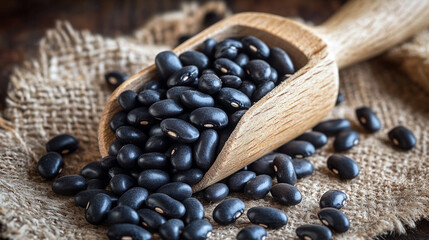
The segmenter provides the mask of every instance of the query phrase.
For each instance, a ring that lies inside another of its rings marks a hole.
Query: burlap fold
[[[100,159],[97,144],[97,132],[99,117],[110,92],[103,79],[104,72],[111,70],[121,70],[131,74],[152,63],[156,53],[173,45],[181,35],[194,33],[198,28],[188,29],[179,27],[170,19],[187,19],[191,26],[202,18],[206,12],[214,9],[222,14],[226,11],[223,4],[211,4],[199,9],[194,5],[167,17],[158,17],[144,28],[136,32],[132,38],[109,38],[83,31],[74,30],[68,23],[59,22],[55,28],[49,31],[39,44],[40,53],[36,59],[24,63],[12,73],[7,99],[7,107],[2,114],[0,124],[0,237],[14,239],[104,239],[107,226],[92,226],[84,220],[84,209],[74,205],[73,198],[55,195],[51,190],[51,182],[43,180],[36,172],[36,165],[39,157],[44,154],[46,141],[59,133],[71,133],[80,140],[80,148],[76,153],[65,157],[66,166],[62,175],[75,174],[88,162]],[[345,101],[326,118],[343,117],[348,118],[360,133],[361,140],[358,146],[345,153],[359,164],[362,173],[352,181],[342,181],[330,173],[326,166],[326,158],[333,153],[332,140],[315,155],[309,158],[314,163],[316,171],[312,176],[298,181],[297,186],[303,196],[302,204],[291,207],[284,207],[273,201],[270,194],[262,200],[245,199],[246,209],[255,206],[271,206],[284,210],[289,218],[289,223],[280,229],[268,231],[268,239],[293,239],[296,227],[306,223],[320,223],[317,216],[319,198],[326,190],[337,189],[345,191],[349,199],[343,210],[351,222],[351,229],[343,234],[335,234],[335,239],[366,239],[391,230],[404,232],[406,225],[413,227],[416,220],[429,217],[429,159],[428,155],[429,139],[429,95],[409,82],[410,77],[385,64],[382,60],[378,59],[352,66],[341,71],[341,90],[345,96]],[[399,124],[406,126],[413,131],[417,139],[417,146],[411,151],[405,152],[393,148],[387,137],[388,130]],[[213,225],[215,230],[212,239],[234,239],[240,228],[250,224],[244,214],[234,225],[220,226],[212,220],[211,214],[216,204],[205,203],[206,217]],[[371,107],[382,121],[383,128],[375,134],[368,134],[359,125],[354,114],[354,109],[363,105]]]

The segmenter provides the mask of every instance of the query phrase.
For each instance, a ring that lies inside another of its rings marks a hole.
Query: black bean
[[[271,69],[270,65],[265,61],[260,59],[250,60],[249,62],[245,67],[246,72],[250,77],[252,81],[256,84],[264,83],[265,82],[270,81]]]
[[[101,179],[105,178],[107,174],[106,175],[107,171],[100,165],[102,164],[98,161],[88,163],[86,166],[85,165],[82,169],[80,173],[80,175],[81,175],[87,179],[94,179],[96,178]]]
[[[218,129],[226,127],[228,123],[228,116],[222,109],[214,107],[202,107],[196,109],[192,111],[189,117],[190,122],[199,127],[204,128],[211,128]]]
[[[287,224],[288,220],[286,214],[282,211],[278,209],[269,207],[252,207],[254,208],[250,208],[247,212],[247,215],[251,223],[259,225],[265,228],[268,228],[273,229],[281,227]]]
[[[164,216],[168,217],[169,218],[180,218],[185,215],[186,210],[183,204],[180,202],[163,193],[152,193],[146,200],[146,206],[150,208]]]
[[[108,178],[111,180],[115,175],[120,174],[128,174],[128,171],[121,167],[113,167],[108,170]]]
[[[218,223],[222,225],[226,225],[235,222],[244,212],[245,208],[245,204],[239,199],[235,198],[231,198],[231,199],[226,200],[218,204],[213,211],[213,219]]]
[[[115,139],[111,144],[109,147],[108,154],[111,156],[116,156],[121,148],[122,148],[124,144],[118,139]]]
[[[310,142],[298,140],[293,140],[281,146],[278,150],[280,152],[284,153],[293,157],[302,158],[306,157],[311,156],[315,153],[315,148]]]
[[[175,100],[171,99],[166,99],[157,102],[153,104],[149,107],[149,113],[154,117],[160,119],[162,119],[170,117],[177,116],[183,113],[184,111],[183,107],[177,102]]]
[[[229,124],[234,127],[236,126],[242,117],[247,111],[248,110],[239,110],[237,111],[236,111],[232,114],[230,115],[229,120]]]
[[[110,210],[110,211],[107,217],[107,223],[110,227],[111,226],[115,224],[121,224],[126,223],[133,224],[137,225],[139,222],[139,216],[135,210],[128,206],[124,205],[119,205],[121,206],[117,206]]]
[[[254,172],[250,171],[238,171],[230,176],[228,180],[228,186],[231,192],[242,192],[247,182],[256,177],[256,175]]]
[[[130,126],[122,126],[117,129],[116,130],[116,135],[118,139],[124,143],[129,143],[138,145],[143,144],[146,142],[147,138],[146,134],[142,131],[134,127]]]
[[[162,169],[166,168],[169,164],[168,165],[168,160],[166,156],[164,154],[156,152],[148,152],[150,153],[145,153],[141,155],[138,159],[138,165],[139,165],[141,169]]]
[[[152,126],[149,130],[149,136],[162,136],[163,134],[162,130],[159,124],[156,124]]]
[[[249,197],[253,199],[260,199],[265,197],[266,195],[270,190],[272,186],[272,180],[270,176],[264,174],[260,175],[259,175],[252,179],[247,182],[244,188],[244,193]]]
[[[81,176],[77,175],[70,175],[66,176],[60,177],[54,180],[52,184],[52,189],[54,193],[62,195],[74,195],[83,190],[86,188],[86,184],[85,180],[86,179]]]
[[[195,163],[201,170],[206,171],[208,170],[214,161],[216,156],[216,151],[219,140],[219,137],[216,131],[212,129],[208,129],[201,132],[200,137],[197,141],[194,146],[194,157]]]
[[[107,184],[106,180],[99,179],[93,178],[95,179],[91,179],[87,180],[86,184],[87,186],[86,188],[87,190],[92,189],[106,189],[104,188],[108,185]]]
[[[273,166],[274,170],[276,173],[277,181],[280,183],[287,183],[293,185],[295,185],[297,181],[297,178],[293,164],[290,157],[287,155],[282,154],[284,155],[278,155],[274,158],[273,162]]]
[[[216,72],[212,69],[206,69],[201,72],[201,76],[207,74],[216,74]]]
[[[278,78],[278,73],[275,68],[271,67],[271,74],[269,78],[269,81],[274,82],[272,83],[277,84]]]
[[[258,85],[252,96],[252,101],[255,102],[259,101],[261,99],[273,89],[275,88],[275,86],[274,82],[270,81],[267,82],[263,83],[262,83]]]
[[[160,235],[163,240],[178,240],[180,239],[180,235],[184,227],[184,223],[179,219],[169,219],[167,222],[160,226],[159,230],[158,231]]]
[[[186,225],[194,221],[203,219],[205,214],[204,208],[200,201],[198,199],[191,197],[189,197],[183,201],[183,205],[185,206],[186,210],[186,212],[183,218],[184,222]]]
[[[204,198],[206,201],[213,202],[218,202],[222,200],[227,197],[229,193],[229,189],[227,185],[219,182],[220,183],[216,183],[208,187],[204,190]]]
[[[313,131],[316,131],[321,132],[328,136],[334,136],[344,129],[348,129],[351,127],[350,122],[346,119],[331,119],[333,120],[328,120],[321,122],[314,127],[313,126]]]
[[[157,192],[166,194],[175,199],[179,201],[183,201],[183,200],[192,196],[192,189],[188,184],[181,182],[171,182],[164,185],[157,189]]]
[[[192,166],[192,149],[190,146],[183,144],[174,144],[170,152],[170,162],[174,169],[181,170],[187,170],[191,168]]]
[[[216,48],[216,50],[220,48],[229,47],[234,47],[238,49],[242,49],[243,47],[242,41],[241,43],[240,40],[233,39],[231,38],[227,38],[218,43],[215,48]]]
[[[306,132],[296,138],[295,140],[298,140],[310,142],[316,149],[322,147],[327,144],[328,140],[327,136],[324,133],[313,131],[309,132]]]
[[[222,82],[220,78],[217,75],[213,74],[204,74],[199,78],[198,89],[208,94],[214,94],[218,92],[221,88],[222,86]]]
[[[154,191],[160,187],[170,182],[170,178],[169,174],[164,171],[157,169],[148,169],[150,170],[145,170],[141,172],[138,178],[138,182],[139,186],[143,187],[149,190],[150,191]]]
[[[312,163],[309,160],[301,158],[295,158],[291,160],[291,161],[293,165],[296,175],[298,179],[312,175],[314,171],[314,167]]]
[[[208,221],[202,220],[197,220],[188,224],[183,230],[182,235],[183,239],[188,240],[203,240],[209,238],[212,234],[212,230],[213,230],[212,226]]]
[[[268,58],[270,54],[270,50],[269,48],[264,42],[257,38],[252,36],[247,36],[242,39],[243,47],[246,51],[250,53],[250,55],[254,58]]]
[[[350,149],[359,143],[359,134],[355,131],[351,129],[345,129],[338,133],[335,138],[333,145],[336,152],[344,151]]]
[[[327,163],[328,169],[330,169],[333,173],[337,175],[342,179],[352,179],[358,176],[359,172],[359,167],[356,163],[356,162],[349,158],[343,155],[339,154],[333,154],[328,158]]]
[[[125,192],[122,195],[118,200],[118,205],[125,205],[131,207],[131,208],[136,210],[141,208],[144,204],[144,203],[148,196],[148,192],[145,188],[139,187],[134,187],[129,189]]]
[[[215,105],[215,102],[212,96],[209,95],[196,90],[188,90],[184,92],[183,92],[180,98],[183,105],[188,108],[193,109],[201,107],[211,107]]]
[[[240,230],[238,234],[237,235],[237,240],[265,240],[265,239],[267,235],[266,229],[258,225],[250,225]]]
[[[194,90],[195,88],[188,86],[174,86],[176,87],[169,88],[166,93],[166,97],[169,99],[175,100],[176,102],[180,102],[180,97],[182,94],[184,92],[188,90]]]
[[[160,125],[164,134],[174,141],[176,142],[185,143],[192,143],[198,140],[200,134],[197,128],[185,121],[177,118],[169,118],[163,120]]]
[[[121,195],[127,191],[129,189],[135,186],[135,179],[132,177],[128,175],[124,174],[117,174],[111,178],[109,185],[112,191],[116,194]]]
[[[308,239],[315,240],[331,240],[332,238],[332,234],[331,230],[327,227],[319,225],[313,224],[306,224],[300,226],[296,229],[296,233],[298,237],[302,240],[310,240]]]
[[[197,70],[201,71],[209,67],[210,62],[207,56],[203,53],[196,51],[186,51],[179,55],[179,58],[182,63],[185,66],[194,65],[199,69]]]
[[[244,72],[242,68],[234,62],[232,60],[225,58],[219,58],[215,60],[214,65],[215,69],[221,74],[224,75],[235,75],[241,78],[242,77],[244,76]]]
[[[119,104],[124,110],[128,111],[138,106],[137,95],[137,94],[135,91],[131,90],[125,90],[118,96],[118,100]]]
[[[127,144],[122,147],[119,151],[117,157],[117,161],[119,165],[123,168],[128,170],[135,169],[137,166],[137,162],[139,157],[142,153],[141,149],[135,145],[131,144]]]
[[[145,144],[144,152],[163,152],[167,150],[170,147],[171,143],[167,136],[151,136],[147,141]]]
[[[156,212],[150,209],[144,208],[137,210],[137,212],[140,218],[140,221],[143,226],[144,227],[152,231],[157,231],[161,225],[165,223],[167,221],[166,220],[163,216]]]
[[[271,47],[273,48],[270,48],[270,55],[268,60],[269,64],[275,68],[280,76],[283,76],[287,74],[292,74],[295,72],[294,65],[288,54],[283,50],[279,48],[275,47]]]
[[[112,203],[110,196],[106,194],[102,193],[97,194],[91,198],[86,207],[85,215],[85,219],[90,223],[96,225],[101,224],[106,218],[110,210]]]
[[[143,126],[147,126],[152,124],[156,121],[155,120],[149,113],[147,108],[145,107],[137,107],[139,108],[135,108],[129,112],[128,111],[127,118],[127,122],[131,125],[138,127]]]
[[[216,48],[215,53],[215,58],[223,58],[234,59],[238,54],[238,50],[236,47],[232,46],[228,47]]]
[[[112,198],[115,198],[113,193],[103,189],[88,189],[86,190],[80,191],[80,192],[76,194],[74,198],[75,204],[81,207],[86,207],[90,199],[94,196],[100,193],[103,193],[108,195]]]
[[[239,66],[243,68],[249,61],[249,57],[247,55],[243,53],[239,53],[235,59],[234,60],[235,63],[239,65]]]
[[[330,190],[326,192],[322,195],[322,196],[319,203],[320,208],[326,208],[328,207],[335,208],[339,209],[343,207],[345,202],[347,199],[347,195],[343,192],[339,190]]]
[[[216,40],[212,38],[208,38],[203,42],[201,46],[201,50],[204,54],[210,58],[214,56],[215,47],[217,43],[217,41]]]
[[[342,233],[347,231],[349,229],[350,225],[349,219],[347,217],[344,213],[339,210],[335,208],[331,208],[327,207],[329,208],[324,208],[319,211],[318,213],[318,217],[323,224],[330,228],[334,231],[338,233]]]
[[[270,191],[273,198],[274,199],[280,203],[287,206],[297,205],[301,202],[302,198],[301,192],[295,187],[292,185],[285,183],[278,183],[273,186]]]
[[[337,97],[335,105],[337,106],[338,105],[342,102],[344,101],[344,97],[342,93],[339,91]]]
[[[162,79],[166,80],[177,71],[181,69],[182,65],[178,57],[173,52],[169,51],[165,51],[158,53],[155,58],[155,64],[158,71],[159,72]]]
[[[231,111],[234,111],[242,109],[246,109],[250,108],[251,104],[249,97],[247,97],[247,95],[240,91],[236,89],[232,88],[222,88],[217,95],[216,98],[219,102],[222,105],[227,109]]]
[[[152,235],[146,230],[136,225],[130,224],[116,224],[109,227],[107,234],[110,240],[122,240],[129,239],[148,240],[152,238]]]
[[[224,146],[226,142],[231,134],[233,129],[227,128],[220,130],[218,134],[219,136],[219,141],[216,153],[216,155],[218,155]]]
[[[64,155],[73,152],[78,148],[79,144],[78,140],[73,136],[69,134],[61,134],[56,136],[50,140],[46,143],[46,151],[49,152],[56,152]]]
[[[276,172],[274,171],[273,164],[274,158],[280,153],[270,153],[260,158],[251,164],[249,166],[249,170],[250,170],[256,173],[256,175],[267,174],[265,175],[275,176]]]
[[[203,175],[202,171],[200,169],[196,168],[191,168],[191,169],[183,171],[176,172],[173,176],[172,179],[172,181],[179,182],[183,182],[188,184],[192,186],[193,185],[197,183],[202,179]]]
[[[104,76],[106,83],[110,86],[115,89],[116,88],[128,79],[128,75],[124,73],[117,71],[109,71],[111,72],[107,72]]]
[[[163,86],[161,82],[162,81],[156,80],[152,80],[145,82],[141,88],[140,91],[149,90],[155,90],[159,91],[162,87]]]
[[[198,76],[199,72],[197,67],[193,65],[189,65],[191,66],[186,66],[177,71],[168,78],[167,82],[167,86],[171,88],[171,87],[176,86],[181,86],[185,85],[188,86],[192,85]]]
[[[244,93],[244,94],[250,98],[251,98],[256,89],[256,85],[249,81],[243,81],[241,85],[238,89],[239,90]]]
[[[63,169],[64,167],[64,161],[62,157],[59,153],[55,152],[49,152],[41,157],[38,162],[37,166],[37,170],[40,176],[47,179],[52,179],[59,175]]]
[[[114,114],[109,123],[110,128],[112,131],[116,131],[116,129],[122,126],[127,125],[127,112],[122,110],[123,111],[120,111],[115,114]]]
[[[380,121],[373,111],[368,107],[360,107],[355,110],[357,118],[359,122],[364,128],[370,132],[374,132],[378,131],[381,127],[381,123]]]
[[[236,88],[236,89],[240,87],[242,83],[242,79],[237,76],[233,75],[224,75],[220,77],[220,78],[224,87]]]
[[[117,160],[115,156],[107,156],[103,158],[100,161],[101,166],[105,169],[109,169],[113,167],[118,166]]]
[[[403,126],[397,126],[392,129],[388,132],[388,136],[394,145],[404,150],[411,150],[416,144],[416,139],[412,132],[410,130]]]
[[[148,107],[154,103],[161,100],[162,98],[162,94],[158,91],[150,89],[149,89],[141,91],[138,95],[137,98],[137,99],[140,104]]]

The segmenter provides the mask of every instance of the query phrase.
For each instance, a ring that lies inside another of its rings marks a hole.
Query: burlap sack
[[[225,9],[223,5],[214,4],[197,11],[194,5],[180,12],[159,17],[144,28],[136,32],[133,38],[108,38],[85,31],[76,31],[68,23],[58,23],[55,29],[49,31],[39,44],[40,54],[36,59],[24,63],[13,72],[7,98],[7,107],[2,113],[0,120],[0,238],[11,239],[104,239],[107,226],[92,226],[84,220],[84,209],[75,206],[73,198],[55,195],[51,190],[51,182],[43,180],[36,172],[36,165],[40,156],[45,153],[45,143],[58,133],[71,133],[80,140],[80,148],[76,153],[65,157],[66,167],[62,175],[75,174],[88,162],[101,159],[97,148],[97,128],[101,112],[110,92],[103,79],[103,74],[110,70],[121,70],[132,74],[151,63],[156,53],[174,44],[179,35],[192,33],[197,30],[180,27],[173,19],[185,19],[190,26],[201,21],[201,17],[212,8],[224,13]],[[316,171],[312,176],[298,181],[297,186],[303,196],[302,204],[291,207],[284,207],[273,201],[270,195],[259,201],[245,199],[246,209],[255,206],[272,206],[286,211],[290,222],[279,230],[268,230],[268,239],[293,239],[296,227],[306,223],[320,223],[316,216],[320,196],[327,190],[340,189],[348,194],[349,199],[343,210],[351,222],[351,229],[343,234],[336,234],[335,239],[367,239],[387,231],[405,232],[405,226],[413,227],[416,220],[429,217],[429,159],[428,155],[429,137],[429,96],[409,81],[409,77],[386,65],[381,60],[372,60],[341,70],[341,90],[345,96],[345,101],[326,118],[343,117],[349,119],[360,133],[361,140],[359,145],[345,153],[359,164],[362,173],[352,181],[342,181],[330,173],[326,166],[326,158],[333,153],[332,140],[315,155],[309,158],[314,163]],[[394,149],[388,140],[387,131],[398,124],[404,125],[413,131],[417,139],[417,145],[412,151],[406,152]],[[363,105],[370,106],[382,121],[384,127],[376,134],[368,134],[357,124],[353,109]],[[206,217],[213,225],[215,230],[212,239],[234,239],[240,228],[250,224],[245,214],[234,224],[221,227],[213,221],[211,215],[216,204],[205,203]]]

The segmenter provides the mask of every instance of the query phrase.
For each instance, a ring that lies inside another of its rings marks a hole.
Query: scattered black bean
[[[247,97],[247,95],[242,92],[238,90],[233,88],[229,88],[225,87],[220,90],[216,97],[216,98],[220,104],[221,104],[227,109],[231,111],[234,111],[242,109],[246,109],[250,108],[251,104],[249,97]]]
[[[331,230],[327,227],[319,225],[313,224],[306,224],[301,226],[300,226],[296,229],[296,233],[298,237],[302,240],[331,240],[332,238],[332,234]]]
[[[144,203],[148,196],[148,192],[145,188],[139,187],[133,187],[124,192],[118,200],[118,205],[125,205],[131,207],[131,208],[136,210],[144,206]]]
[[[117,129],[116,130],[116,137],[121,141],[124,143],[129,143],[138,145],[143,144],[146,142],[147,138],[146,134],[142,131],[141,130],[131,126],[122,126]]]
[[[208,68],[210,63],[208,57],[203,53],[196,51],[186,51],[179,55],[179,58],[181,62],[184,66],[194,65],[199,69],[197,70],[202,71],[207,68]]]
[[[158,71],[159,72],[162,79],[167,80],[169,77],[182,68],[182,65],[179,59],[173,52],[169,51],[165,51],[158,53],[155,58],[155,64]]]
[[[193,161],[192,158],[192,149],[189,145],[181,144],[174,144],[170,151],[170,161],[173,168],[177,170],[181,170],[181,171],[190,169],[192,166]]]
[[[112,177],[110,181],[109,185],[112,191],[116,194],[121,195],[127,191],[129,189],[136,185],[136,182],[134,178],[126,174],[124,174],[120,173],[122,174],[117,174]]]
[[[239,65],[239,66],[243,68],[249,61],[249,57],[247,55],[243,53],[239,53],[235,59],[234,60],[235,63]]]
[[[37,170],[40,176],[47,179],[52,179],[59,175],[63,169],[64,167],[64,161],[62,157],[59,153],[55,152],[48,152],[48,153],[42,156],[39,160],[37,166]]]
[[[105,186],[106,188],[108,182],[106,182],[106,180],[99,179],[93,178],[95,179],[91,179],[87,180],[86,185],[87,185],[86,189],[105,189]]]
[[[271,67],[271,74],[269,78],[269,81],[274,82],[272,83],[277,84],[278,78],[278,73],[275,68]]]
[[[57,178],[53,181],[52,185],[52,189],[54,193],[64,195],[74,195],[83,190],[86,188],[86,184],[85,180],[86,179],[81,176],[77,175],[67,175],[69,176],[65,176]]]
[[[246,110],[239,110],[237,111],[236,111],[232,114],[229,116],[229,124],[233,127],[235,127],[241,119],[243,115],[248,111]]]
[[[276,47],[272,47],[271,49],[270,47],[270,55],[268,60],[269,64],[275,68],[280,76],[284,76],[287,74],[289,75],[294,73],[295,71],[293,63],[289,56],[285,51],[281,49]]]
[[[157,80],[151,80],[143,84],[142,89],[141,87],[140,91],[149,90],[155,90],[159,91],[163,86],[161,82]]]
[[[410,130],[403,126],[397,126],[392,129],[388,132],[388,136],[394,145],[404,150],[411,150],[416,144],[416,139],[412,132]]]
[[[291,160],[290,156],[283,154],[279,154],[274,158],[273,163],[273,167],[276,174],[277,181],[280,183],[289,183],[287,184],[295,185],[297,181],[297,177],[295,171],[294,166]]]
[[[110,196],[106,194],[102,193],[97,194],[91,198],[86,207],[85,215],[85,219],[90,223],[96,225],[101,224],[106,218],[110,210],[112,203]]]
[[[346,119],[331,119],[333,120],[328,120],[321,122],[314,127],[313,126],[313,131],[316,131],[321,132],[328,136],[334,136],[344,129],[348,129],[351,127],[350,122]]]
[[[182,93],[180,97],[182,104],[186,107],[190,109],[194,109],[202,107],[213,107],[215,104],[213,97],[209,95],[196,90],[187,90]]]
[[[252,60],[245,66],[246,72],[254,83],[256,84],[260,84],[265,82],[270,81],[271,72],[271,68],[269,64],[265,61],[260,59],[254,59],[256,60]]]
[[[314,167],[312,163],[309,160],[301,158],[295,158],[291,160],[291,161],[294,167],[295,172],[298,179],[312,175],[314,171]]]
[[[312,156],[315,152],[316,151],[314,146],[309,142],[300,140],[293,140],[281,146],[278,150],[278,151],[289,155],[293,157],[302,158],[309,157],[307,156]]]
[[[107,173],[103,167],[102,167],[100,162],[99,161],[89,162],[86,166],[85,165],[82,169],[80,173],[84,178],[89,179],[97,179],[95,178],[101,179],[105,178]]]
[[[113,116],[109,123],[110,129],[115,132],[117,128],[121,127],[122,126],[127,125],[127,111],[119,111]]]
[[[137,98],[137,99],[140,104],[148,107],[154,103],[161,100],[162,98],[162,94],[158,91],[150,89],[149,89],[141,91],[138,95]]]
[[[266,229],[258,225],[250,225],[240,230],[238,234],[237,235],[237,240],[263,240],[266,238],[267,234]]]
[[[179,218],[183,217],[186,211],[184,205],[180,202],[163,193],[154,193],[150,195],[149,195],[147,199],[146,200],[146,206],[162,215],[167,217],[170,218]]]
[[[368,107],[360,107],[355,110],[357,118],[359,122],[364,128],[370,132],[374,132],[378,131],[381,127],[381,123],[380,121],[373,111]]]
[[[172,181],[188,183],[186,184],[193,185],[197,183],[201,180],[203,176],[203,172],[199,169],[197,168],[192,168],[184,171],[180,171],[175,173],[172,178]]]
[[[177,102],[181,102],[180,97],[185,91],[191,90],[195,90],[195,88],[187,86],[174,86],[176,87],[169,88],[166,93],[166,97],[169,99],[171,99]]]
[[[335,138],[333,145],[336,152],[346,151],[346,150],[350,149],[359,143],[359,134],[355,131],[351,129],[345,129],[338,133],[336,137]]]
[[[204,240],[208,238],[212,235],[212,230],[213,230],[212,226],[208,221],[204,220],[197,220],[188,224],[183,230],[182,235],[183,239],[188,240]]]
[[[118,101],[120,106],[125,110],[128,111],[134,108],[138,105],[137,97],[137,93],[131,90],[125,90],[125,91],[121,93],[118,97]]]
[[[264,42],[257,38],[252,36],[247,36],[242,39],[244,49],[254,58],[268,58],[270,54],[270,50],[269,48]]]
[[[347,195],[343,192],[339,190],[330,190],[326,192],[322,195],[322,196],[319,203],[320,208],[326,208],[328,207],[340,209],[344,206],[344,204],[347,199]]]
[[[244,202],[239,199],[235,198],[231,198],[231,199],[226,200],[218,204],[213,211],[213,219],[218,223],[222,225],[226,225],[234,222],[243,214],[245,209],[245,205]]]
[[[272,176],[275,176],[276,172],[274,171],[273,164],[274,158],[280,153],[270,153],[260,158],[251,164],[249,166],[249,170],[250,170],[254,172],[258,175],[264,174]]]
[[[124,145],[119,139],[115,139],[111,144],[109,147],[108,154],[111,156],[116,156],[119,152],[119,151],[123,146]]]
[[[256,85],[253,83],[249,81],[243,81],[241,85],[238,89],[239,90],[244,93],[244,94],[250,98],[251,98],[256,89]]]
[[[165,223],[167,221],[166,220],[163,216],[156,212],[150,209],[144,208],[137,210],[138,216],[139,214],[141,224],[147,229],[151,230],[152,231],[157,231],[161,225]]]
[[[189,117],[190,122],[199,127],[204,128],[211,128],[218,129],[226,127],[228,123],[228,116],[222,109],[214,107],[202,107],[196,109],[192,111]]]
[[[249,197],[253,199],[260,199],[265,197],[266,195],[270,190],[272,186],[272,180],[270,176],[264,174],[260,175],[259,175],[252,179],[247,182],[244,188],[244,193]]]
[[[138,164],[140,168],[144,170],[147,169],[163,169],[169,166],[168,160],[166,156],[164,154],[156,152],[149,152],[147,153],[141,154],[138,159]]]
[[[155,120],[149,113],[147,108],[145,107],[137,107],[139,108],[135,108],[129,112],[128,111],[127,117],[127,121],[130,125],[138,127],[142,127],[150,125],[154,123],[156,121]]]
[[[247,215],[251,223],[259,225],[265,228],[273,229],[282,227],[283,226],[287,224],[288,220],[286,214],[282,211],[278,209],[269,207],[252,207],[254,208],[250,208],[247,212]]]
[[[100,161],[101,166],[105,169],[109,169],[113,167],[118,166],[117,160],[115,156],[107,156],[103,158]]]
[[[109,195],[112,199],[110,200],[115,199],[115,198],[113,193],[103,189],[87,189],[89,190],[85,190],[81,191],[75,195],[74,200],[75,204],[81,207],[86,207],[90,199],[94,196],[100,193],[103,193]]]
[[[224,40],[223,40],[217,44],[215,48],[217,49],[227,47],[233,47],[238,49],[242,49],[243,47],[243,45],[240,39],[235,39],[229,38]]]
[[[227,185],[223,183],[216,183],[208,187],[204,190],[204,199],[210,202],[218,202],[222,200],[227,197],[229,193],[229,189]]]
[[[342,179],[352,179],[358,176],[359,172],[359,167],[356,163],[356,162],[349,158],[343,155],[339,154],[333,154],[328,158],[327,163],[328,169],[332,171],[333,173],[337,175]]]
[[[154,117],[159,119],[163,119],[171,117],[177,116],[183,113],[184,111],[183,107],[174,100],[172,99],[165,99],[157,102],[153,104],[149,107],[149,113]]]
[[[244,72],[242,68],[234,62],[232,60],[225,58],[219,58],[214,61],[214,66],[215,68],[220,74],[225,75],[235,75],[241,78],[244,76]]]
[[[274,89],[275,85],[274,82],[270,81],[264,83],[262,83],[258,85],[252,96],[252,101],[255,102],[259,101],[261,99],[269,92],[273,89]]]
[[[168,78],[167,82],[167,86],[170,87],[177,86],[181,86],[185,85],[188,86],[192,85],[197,78],[199,73],[197,67],[193,65],[189,65],[191,66],[186,66],[177,71]]]
[[[249,171],[239,171],[230,176],[228,180],[228,186],[230,191],[233,192],[242,192],[247,182],[256,177],[256,176],[255,172]]]
[[[179,201],[183,201],[183,200],[192,196],[192,189],[188,184],[181,182],[171,182],[164,185],[157,189],[157,192],[166,194],[175,199]]]
[[[136,224],[136,226],[139,222],[139,217],[136,211],[128,206],[122,205],[121,206],[117,206],[110,210],[107,217],[107,224],[110,226],[117,224],[125,224],[123,223]]]
[[[166,135],[171,139],[176,142],[185,143],[191,143],[195,142],[199,138],[200,134],[198,130],[191,124],[183,120],[176,118],[169,118],[163,120],[160,125],[162,130],[164,133]]]
[[[324,133],[313,131],[309,132],[304,133],[296,138],[295,140],[298,140],[310,142],[316,149],[320,148],[327,144],[328,140],[327,136]]]
[[[214,52],[217,42],[216,40],[212,38],[208,38],[203,42],[201,46],[201,50],[204,54],[210,58],[214,56]]]
[[[188,197],[190,198],[187,198],[182,202],[185,207],[186,211],[185,216],[184,214],[183,220],[185,224],[188,224],[194,221],[203,219],[205,214],[204,207],[198,199],[192,197]]]
[[[169,149],[169,148],[171,145],[171,141],[165,136],[152,136],[145,142],[144,152],[164,152]]]
[[[106,83],[110,86],[115,89],[116,88],[128,79],[128,75],[127,75],[124,73],[117,71],[109,71],[111,72],[107,72],[104,76]]]
[[[113,167],[108,170],[108,174],[109,182],[115,175],[120,174],[128,174],[128,171],[121,167]]]
[[[56,152],[64,155],[75,151],[78,147],[79,143],[77,139],[73,136],[69,134],[61,134],[56,136],[50,140],[46,143],[46,151],[49,152]]]
[[[301,193],[297,188],[292,185],[285,183],[278,183],[273,186],[270,191],[274,199],[284,205],[289,206],[296,205],[300,203],[302,199],[302,197]]]
[[[221,88],[222,86],[222,82],[220,78],[217,75],[213,74],[204,74],[199,78],[198,89],[208,94],[214,94],[218,92]]]
[[[197,141],[194,146],[194,160],[196,165],[202,170],[207,171],[210,167],[214,161],[216,156],[215,157],[217,146],[219,141],[219,137],[216,131],[212,129],[208,129],[201,132],[200,137]]]
[[[143,228],[136,225],[130,224],[116,224],[109,227],[107,234],[110,240],[122,240],[129,239],[148,240],[152,238],[152,235],[148,231]]]
[[[133,144],[127,144],[122,147],[119,151],[117,157],[117,161],[119,165],[125,169],[129,170],[134,169],[137,167],[137,162],[139,157],[142,153],[141,149],[135,145]]]
[[[164,171],[157,169],[148,169],[150,170],[145,170],[140,173],[138,179],[138,185],[145,188],[150,191],[154,191],[158,189],[160,187],[170,182],[170,177],[168,173]]]
[[[349,229],[350,225],[349,219],[347,217],[344,213],[339,210],[335,208],[331,208],[327,207],[329,208],[324,208],[319,211],[318,213],[318,217],[323,224],[330,228],[334,231],[338,233],[342,233],[347,231]]]
[[[232,46],[228,47],[217,48],[215,52],[215,58],[223,58],[234,59],[238,54],[238,49],[236,47]]]
[[[179,219],[169,219],[168,221],[160,226],[158,230],[160,235],[163,240],[179,240],[180,238],[181,233],[184,227],[184,223]]]

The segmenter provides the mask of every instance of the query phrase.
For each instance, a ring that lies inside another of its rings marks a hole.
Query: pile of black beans
[[[40,175],[47,179],[53,179],[52,190],[57,194],[74,195],[76,205],[85,208],[85,219],[93,225],[105,224],[109,226],[107,235],[111,239],[149,239],[156,233],[163,239],[206,239],[212,234],[212,225],[204,219],[205,211],[200,199],[213,203],[220,202],[212,212],[214,221],[222,225],[234,223],[246,210],[244,202],[237,198],[224,199],[231,193],[242,193],[249,199],[262,199],[270,192],[273,199],[283,205],[288,206],[299,204],[303,198],[300,191],[294,186],[298,179],[312,175],[315,167],[307,158],[314,154],[316,150],[327,144],[329,136],[334,136],[334,150],[342,153],[359,143],[359,134],[351,128],[350,122],[345,119],[335,119],[321,122],[310,131],[285,144],[275,151],[266,155],[228,178],[205,189],[198,198],[192,196],[192,185],[196,184],[210,167],[230,134],[247,109],[295,71],[292,61],[284,51],[275,47],[269,48],[263,41],[251,36],[225,39],[219,42],[213,39],[207,39],[198,51],[187,51],[178,56],[169,51],[159,53],[155,60],[160,79],[147,82],[139,92],[125,91],[117,98],[122,109],[110,120],[110,127],[117,137],[109,149],[109,156],[86,165],[78,175],[57,177],[65,166],[62,155],[71,153],[78,148],[78,141],[72,135],[64,134],[51,139],[46,146],[47,154],[40,159],[37,168]],[[339,210],[347,199],[347,194],[338,190],[329,190],[320,199],[320,210],[317,214],[323,225],[302,225],[295,230],[300,239],[332,239],[332,231],[339,233],[347,231],[350,226],[348,218]],[[282,210],[269,207],[254,207],[247,210],[247,216],[252,225],[244,228],[237,234],[237,239],[264,239],[267,235],[266,229],[276,229],[287,224],[288,218]],[[334,154],[327,159],[327,167],[341,179],[349,180],[358,176],[360,170],[355,161],[341,154]],[[389,132],[389,137],[396,146],[410,150],[417,142],[411,132],[402,126]],[[371,109],[363,107],[355,111],[362,126],[370,132],[378,131],[382,125]],[[106,73],[106,82],[114,89],[126,80],[127,76],[119,71]],[[338,94],[337,105],[344,97]]]

